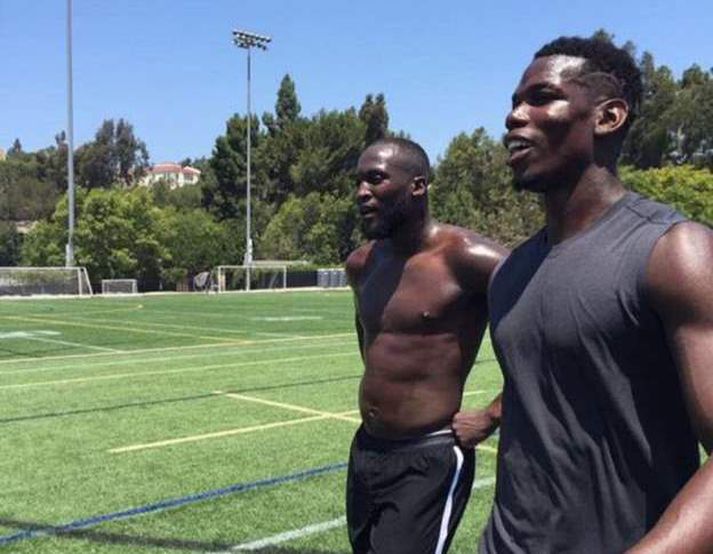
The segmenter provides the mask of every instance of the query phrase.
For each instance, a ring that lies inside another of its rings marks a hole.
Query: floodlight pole
[[[253,263],[253,247],[251,233],[251,50],[254,46],[263,50],[267,50],[267,44],[271,41],[271,37],[263,36],[244,31],[233,30],[233,41],[236,46],[246,49],[247,53],[247,129],[246,133],[247,139],[247,152],[246,156],[247,166],[246,201],[246,247],[244,259],[244,264],[246,267],[246,275],[245,290],[250,290],[251,271],[251,267]]]
[[[66,267],[71,267],[75,265],[73,237],[74,239],[75,215],[75,192],[74,173],[73,150],[73,82],[72,59],[72,0],[67,0],[67,115],[68,119],[67,126],[67,143],[68,207],[68,241],[66,245],[66,256],[65,263]]]

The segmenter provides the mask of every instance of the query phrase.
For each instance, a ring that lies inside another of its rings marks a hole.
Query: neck
[[[570,186],[553,187],[545,192],[544,199],[548,239],[551,244],[556,244],[585,230],[595,222],[615,203],[624,196],[626,190],[614,171],[609,168],[596,165],[592,165],[585,169],[576,181]]]
[[[406,256],[411,255],[421,250],[431,234],[435,223],[431,219],[428,209],[411,216],[391,235],[390,240],[394,252]]]

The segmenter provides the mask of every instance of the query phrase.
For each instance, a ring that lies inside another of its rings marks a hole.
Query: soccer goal
[[[60,295],[89,296],[93,293],[86,269],[82,267],[0,267],[0,296]]]
[[[223,292],[243,290],[270,289],[285,289],[287,286],[287,265],[277,265],[273,266],[257,265],[228,265],[218,266],[215,271],[217,283],[217,288],[218,292]]]
[[[102,293],[103,295],[110,294],[137,294],[138,292],[137,279],[102,279],[101,283]]]

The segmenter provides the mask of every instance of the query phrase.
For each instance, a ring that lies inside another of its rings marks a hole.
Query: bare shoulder
[[[648,263],[646,275],[646,285],[654,303],[666,311],[681,312],[684,307],[688,307],[692,310],[707,309],[713,308],[713,231],[704,225],[692,222],[685,222],[675,225],[656,242]]]
[[[449,262],[454,272],[468,288],[472,287],[481,292],[485,292],[491,275],[500,262],[509,254],[508,249],[492,240],[468,229],[451,225],[439,224],[439,231],[442,235],[443,245]]]
[[[351,252],[345,263],[345,269],[350,286],[354,286],[358,281],[363,271],[367,264],[370,255],[374,247],[375,241],[370,241]]]

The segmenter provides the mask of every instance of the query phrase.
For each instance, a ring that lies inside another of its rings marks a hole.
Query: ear
[[[626,101],[620,98],[614,98],[603,101],[596,107],[596,120],[594,132],[596,136],[602,138],[616,132],[625,124],[628,119],[629,113],[629,107]]]
[[[412,196],[422,196],[426,194],[428,188],[428,184],[425,177],[421,176],[416,176],[411,183],[411,190]]]

